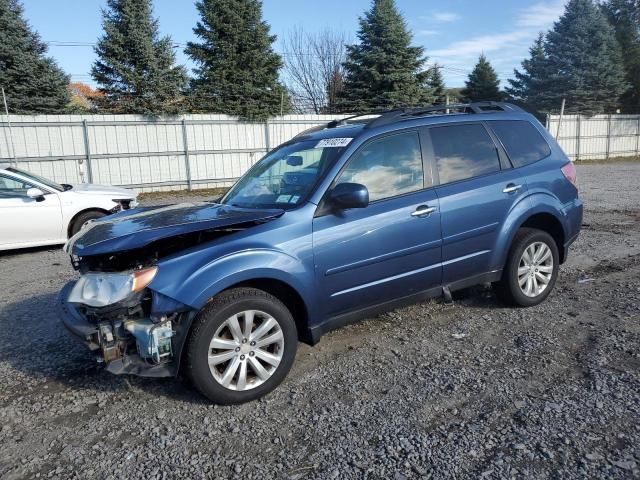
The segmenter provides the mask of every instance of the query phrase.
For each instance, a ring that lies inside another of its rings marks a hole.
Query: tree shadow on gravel
[[[153,379],[130,376],[117,376],[105,371],[97,363],[92,353],[81,343],[67,333],[56,311],[55,304],[57,294],[44,294],[0,307],[0,364],[8,364],[16,370],[16,379],[7,379],[7,385],[31,380],[35,382],[53,382],[59,388],[71,387],[75,391],[116,392],[133,393],[143,396],[164,396],[183,402],[206,404],[206,399],[200,395],[184,381],[179,381],[173,378]]]

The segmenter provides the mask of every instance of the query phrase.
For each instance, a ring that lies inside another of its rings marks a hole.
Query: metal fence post
[[[611,129],[611,122],[612,116],[610,113],[608,117],[607,127],[607,131],[606,152],[606,159],[610,159],[610,149]]]
[[[87,120],[83,118],[82,122],[84,143],[85,150],[85,154],[87,165],[86,164],[87,179],[87,183],[93,183],[93,176],[92,167],[91,154],[88,133],[88,129]]]
[[[271,150],[270,132],[269,121],[265,119],[265,142],[267,153]]]
[[[576,156],[575,160],[579,162],[580,156],[580,148],[581,126],[581,115],[579,114],[577,115],[576,138]]]
[[[185,165],[187,181],[187,187],[190,192],[192,189],[192,177],[190,160],[188,144],[187,135],[186,120],[183,118],[181,122],[182,129],[183,143],[185,161]]]
[[[637,158],[640,154],[640,116],[638,116],[637,123],[636,139],[635,154]]]

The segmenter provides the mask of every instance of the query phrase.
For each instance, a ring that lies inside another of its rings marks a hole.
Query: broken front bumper
[[[124,318],[99,320],[94,323],[88,320],[78,309],[76,305],[67,301],[76,282],[72,281],[66,284],[61,291],[56,302],[59,315],[68,332],[83,343],[95,354],[98,361],[106,365],[106,370],[115,374],[130,374],[147,377],[168,377],[177,375],[179,364],[179,359],[185,335],[184,329],[179,328],[174,337],[170,321],[169,329],[172,333],[167,339],[169,343],[165,348],[161,347],[162,356],[158,356],[157,347],[153,360],[143,352],[147,358],[143,358],[140,354],[140,349],[148,349],[149,341],[153,339],[153,335],[146,335],[139,332],[154,330],[155,326],[145,319],[131,320]]]

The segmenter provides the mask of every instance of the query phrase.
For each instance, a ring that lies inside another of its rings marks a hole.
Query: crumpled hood
[[[136,198],[136,194],[134,191],[123,188],[107,185],[85,184],[77,184],[71,189],[74,193],[100,195],[112,195],[118,199],[130,199]]]
[[[68,241],[64,248],[67,253],[80,256],[100,255],[141,248],[156,240],[201,231],[228,227],[245,223],[265,221],[278,217],[284,213],[282,209],[259,210],[238,208],[220,204],[208,203],[184,203],[170,206],[140,208],[129,210],[97,220],[83,229]]]

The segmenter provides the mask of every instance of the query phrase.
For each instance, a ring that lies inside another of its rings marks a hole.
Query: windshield
[[[303,141],[283,146],[270,153],[250,169],[229,191],[220,202],[244,208],[281,208],[288,209],[300,205],[311,193],[318,182],[333,164],[352,139],[348,138],[340,139],[331,138],[322,140]]]
[[[50,180],[35,174],[18,169],[16,168],[10,167],[5,170],[7,170],[16,173],[22,176],[30,179],[40,183],[52,189],[59,191],[63,191],[66,189],[61,185],[56,183]]]

